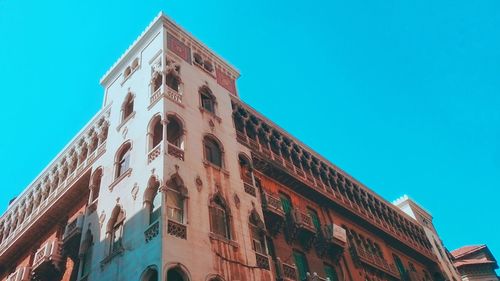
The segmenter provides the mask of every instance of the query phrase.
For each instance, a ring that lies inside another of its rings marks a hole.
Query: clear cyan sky
[[[447,247],[452,250],[463,245],[486,243],[500,259],[500,231],[498,199],[500,194],[500,2],[496,0],[471,1],[467,0],[307,1],[274,0],[232,1],[24,1],[0,0],[0,95],[2,99],[0,114],[0,179],[0,213],[5,210],[10,199],[23,190],[46,165],[98,110],[102,103],[103,91],[98,80],[161,10],[238,68],[243,73],[237,84],[241,98],[337,165],[390,201],[407,193],[433,214],[435,223]]]

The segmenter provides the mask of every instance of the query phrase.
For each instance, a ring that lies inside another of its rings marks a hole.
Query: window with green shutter
[[[280,198],[283,209],[286,215],[287,215],[291,212],[292,206],[290,197],[288,195],[281,193],[280,194]]]
[[[307,278],[307,272],[309,272],[309,270],[308,265],[306,257],[303,253],[296,251],[294,251],[293,254],[295,262],[299,275],[299,280],[306,280]]]
[[[319,219],[318,215],[315,210],[308,208],[308,212],[311,217],[313,223],[317,232],[320,233],[321,231],[321,223]]]
[[[325,274],[327,278],[329,278],[330,281],[338,281],[338,276],[335,270],[332,266],[325,264],[324,267]]]

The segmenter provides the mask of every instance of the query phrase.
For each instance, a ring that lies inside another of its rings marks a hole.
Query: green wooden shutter
[[[305,255],[302,253],[294,251],[293,254],[295,261],[299,274],[299,280],[306,280],[307,278],[307,272],[309,271],[307,261]]]
[[[314,210],[310,209],[308,209],[308,212],[312,219],[312,221],[317,231],[320,232],[321,230],[321,224],[319,218],[317,214]]]
[[[287,216],[290,213],[292,208],[290,198],[287,196],[283,194],[280,194],[281,203],[284,211]]]
[[[336,272],[334,268],[333,267],[329,265],[325,265],[324,268],[325,273],[326,277],[330,279],[330,281],[338,281],[338,277]]]

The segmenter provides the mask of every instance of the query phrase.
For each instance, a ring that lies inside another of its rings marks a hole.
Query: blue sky
[[[162,10],[241,71],[237,89],[244,100],[333,162],[389,200],[407,194],[433,213],[438,231],[450,250],[469,244],[487,243],[500,259],[500,230],[498,205],[500,174],[500,33],[500,2],[493,0],[471,1],[460,0],[376,1],[262,1],[20,1],[0,0],[0,77],[2,104],[0,123],[2,135],[0,142],[0,176],[3,180],[0,195],[0,213],[5,210],[8,200],[20,192],[99,109],[104,94],[98,80],[156,15]]]

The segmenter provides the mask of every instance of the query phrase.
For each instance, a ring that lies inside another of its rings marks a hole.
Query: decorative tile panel
[[[217,68],[216,71],[217,83],[226,89],[234,95],[237,96],[236,91],[235,81],[228,75],[221,70],[222,69]]]
[[[167,32],[167,48],[184,60],[189,63],[191,64],[191,49],[186,45],[178,39],[171,34]]]

